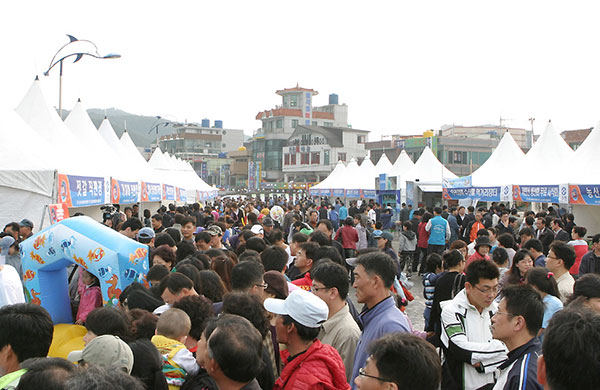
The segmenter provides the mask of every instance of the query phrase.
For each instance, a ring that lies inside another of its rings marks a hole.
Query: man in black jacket
[[[568,242],[570,241],[570,236],[568,232],[563,229],[564,226],[562,220],[558,218],[556,218],[552,220],[551,225],[552,230],[554,233],[554,239],[559,241]]]
[[[542,242],[544,255],[547,255],[549,250],[550,245],[555,238],[553,232],[546,225],[546,221],[544,217],[538,217],[535,222],[536,232],[536,238]]]

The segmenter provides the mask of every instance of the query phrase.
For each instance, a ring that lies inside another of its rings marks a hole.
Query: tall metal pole
[[[63,120],[62,113],[62,85],[63,65],[63,60],[60,60],[60,64],[59,83],[59,115],[61,119],[62,120]]]

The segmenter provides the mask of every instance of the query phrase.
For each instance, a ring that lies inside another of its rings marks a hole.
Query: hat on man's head
[[[33,229],[34,226],[32,221],[28,219],[23,219],[19,224],[20,227],[28,227],[32,229]]]
[[[219,226],[215,225],[211,225],[207,229],[203,230],[210,235],[213,236],[220,236],[223,234],[222,230]]]
[[[264,231],[262,226],[258,224],[254,225],[253,225],[251,229],[251,232],[255,234],[264,234]]]
[[[481,236],[477,238],[475,244],[475,250],[476,250],[481,246],[488,246],[491,250],[492,246],[491,242],[489,238],[490,237],[485,236]]]
[[[288,315],[300,324],[310,328],[318,328],[321,324],[327,320],[329,312],[327,304],[315,295],[310,292],[300,289],[291,292],[285,300],[271,298],[267,298],[264,303],[265,309],[271,313],[283,315]]]
[[[70,352],[67,359],[73,363],[83,361],[89,364],[94,364],[106,367],[111,367],[124,368],[129,375],[132,371],[134,360],[133,354],[131,348],[123,341],[119,337],[111,335],[102,335],[96,337],[88,343],[83,350]]]
[[[0,249],[3,254],[7,254],[9,248],[15,243],[15,239],[11,236],[9,235],[1,238],[0,239]]]
[[[264,217],[262,220],[262,225],[265,226],[274,226],[274,223],[272,218],[268,217]]]
[[[391,242],[392,240],[393,242],[393,236],[392,234],[388,232],[378,231],[378,232],[376,235],[374,232],[374,238],[376,239],[381,238],[386,239]]]
[[[266,272],[263,276],[264,281],[267,285],[267,288],[265,288],[265,292],[269,293],[274,294],[276,299],[284,299],[288,297],[289,291],[286,279],[281,272],[273,270]]]
[[[140,238],[145,239],[150,239],[155,238],[155,233],[153,229],[149,227],[145,227],[141,229],[140,229],[137,235],[137,238],[140,239]]]

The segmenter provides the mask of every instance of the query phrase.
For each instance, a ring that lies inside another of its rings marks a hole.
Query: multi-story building
[[[236,151],[243,146],[244,140],[243,130],[231,129],[223,129],[223,121],[215,120],[212,128],[208,119],[203,119],[201,124],[190,123],[178,124],[173,124],[174,132],[170,135],[163,136],[159,140],[159,144],[162,150],[190,162],[199,176],[209,184],[224,187],[228,186],[229,180],[231,159],[227,159],[227,153]]]
[[[318,92],[312,89],[297,87],[275,91],[282,99],[282,104],[270,110],[260,111],[255,118],[262,121],[261,128],[255,131],[251,144],[251,157],[255,164],[260,164],[261,181],[274,182],[283,181],[283,150],[292,134],[298,126],[336,127],[341,128],[348,127],[347,118],[348,112],[347,105],[338,103],[338,96],[334,94],[329,95],[329,104],[322,106],[313,106],[313,97],[318,95]]]
[[[357,160],[362,159],[366,156],[365,145],[368,139],[368,131],[342,127],[334,127],[299,125],[288,139],[287,144],[283,149],[282,163],[285,182],[318,182],[326,178],[340,160],[346,162],[353,158]]]
[[[446,167],[459,176],[469,175],[478,168],[489,158],[505,132],[508,131],[525,153],[532,147],[531,132],[524,129],[502,127],[489,125],[479,126],[443,126],[441,130],[435,132],[430,130],[415,136],[395,135],[391,136],[391,140],[385,140],[367,143],[366,149],[370,151],[371,159],[375,164],[384,153],[393,164],[403,148],[413,161],[417,160],[425,147],[429,146],[437,157]]]
[[[240,147],[237,151],[229,152],[227,156],[231,159],[230,174],[230,188],[238,188],[236,189],[248,188],[248,163],[250,158],[250,154],[249,150],[245,147]]]

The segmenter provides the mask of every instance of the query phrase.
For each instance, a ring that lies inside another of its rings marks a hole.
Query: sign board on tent
[[[513,200],[516,201],[534,202],[551,203],[559,203],[559,185],[513,185]]]
[[[141,202],[159,202],[162,198],[162,192],[161,194],[162,187],[159,183],[155,183],[141,182]]]
[[[575,204],[600,205],[600,185],[569,185],[569,204]]]
[[[58,174],[58,198],[59,202],[64,203],[69,207],[78,207],[102,205],[110,202],[110,187],[107,179],[100,177],[89,177]]]
[[[464,187],[454,188],[444,187],[443,190],[443,198],[447,200],[473,199],[477,199],[481,201],[499,201],[501,197],[501,187]]]
[[[165,184],[163,184],[163,200],[175,200],[175,187],[171,185]]]
[[[129,182],[118,180],[113,178],[111,188],[111,203],[116,204],[130,204],[135,203],[139,201],[139,182]]]
[[[50,224],[54,224],[63,220],[69,218],[69,213],[67,205],[64,203],[60,203],[56,204],[52,204],[48,205],[48,207],[50,218]]]
[[[186,190],[182,188],[178,187],[176,189],[176,200],[179,201],[186,202],[187,200]]]
[[[472,176],[464,176],[466,177],[461,177],[453,179],[449,178],[443,178],[442,185],[445,188],[465,188],[472,187]]]

